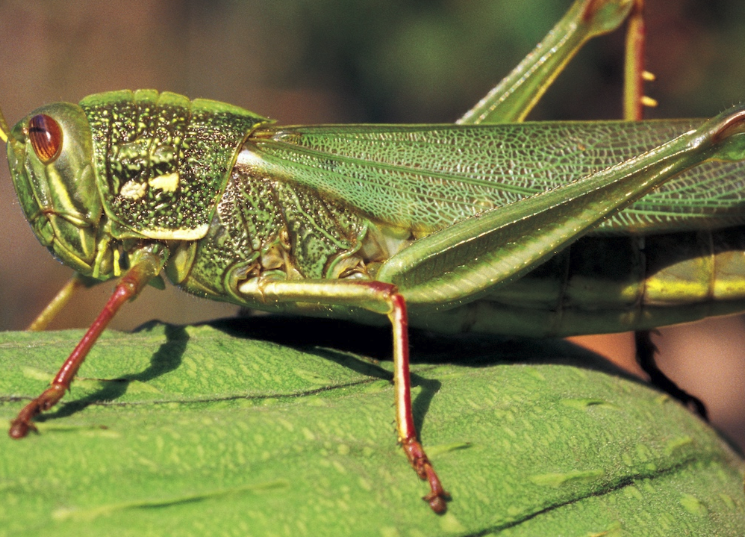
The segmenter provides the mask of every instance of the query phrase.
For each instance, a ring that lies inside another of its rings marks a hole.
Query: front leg
[[[31,420],[37,415],[52,408],[64,395],[90,350],[113,317],[124,303],[136,297],[148,282],[160,272],[165,261],[165,253],[153,253],[147,250],[143,250],[132,255],[133,265],[120,281],[101,312],[62,366],[49,387],[39,396],[26,405],[11,423],[9,434],[12,438],[19,439],[25,437],[29,430],[37,430]]]
[[[44,309],[30,324],[26,329],[30,331],[43,331],[52,322],[77,291],[82,288],[89,288],[102,282],[84,276],[76,272]]]

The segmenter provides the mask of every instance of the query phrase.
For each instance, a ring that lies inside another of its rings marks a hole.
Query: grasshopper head
[[[7,153],[15,189],[26,217],[40,242],[67,265],[84,274],[90,274],[96,257],[96,227],[102,215],[102,206],[95,179],[91,133],[85,114],[79,106],[68,103],[56,103],[38,109],[16,124],[8,134]]]

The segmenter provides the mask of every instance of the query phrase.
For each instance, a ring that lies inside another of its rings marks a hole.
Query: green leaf
[[[19,441],[0,439],[0,535],[68,535],[334,535],[411,536],[464,535],[745,535],[745,498],[742,485],[743,461],[706,425],[675,402],[617,370],[598,357],[564,342],[540,342],[476,336],[446,337],[412,333],[414,408],[422,440],[452,500],[446,515],[437,517],[420,498],[428,489],[414,474],[395,439],[389,330],[315,320],[256,318],[188,327],[153,324],[135,333],[105,332],[63,402],[38,420],[39,432]],[[81,334],[81,330],[43,333],[0,333],[0,416],[7,423],[29,399],[42,391]]]

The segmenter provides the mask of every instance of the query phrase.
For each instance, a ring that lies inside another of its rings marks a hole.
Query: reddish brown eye
[[[39,114],[32,117],[28,126],[29,139],[36,154],[41,161],[46,164],[51,162],[57,158],[60,152],[62,145],[62,130],[59,124],[52,118],[44,114]]]

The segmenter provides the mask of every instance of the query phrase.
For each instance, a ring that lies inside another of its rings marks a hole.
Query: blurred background
[[[527,54],[571,4],[568,0],[361,0],[351,3],[346,0],[129,0],[125,3],[90,0],[1,0],[0,5],[0,104],[11,125],[42,104],[63,100],[76,102],[88,94],[115,89],[153,88],[230,102],[284,123],[453,122]],[[646,91],[660,103],[647,117],[708,117],[745,98],[745,3],[740,0],[647,0],[648,67],[658,78]],[[714,422],[741,445],[745,445],[745,324],[740,316],[661,330],[659,364],[678,383],[707,402]],[[67,280],[71,271],[57,263],[35,239],[18,206],[5,163],[0,168],[0,330],[22,330]],[[620,116],[623,33],[618,33],[590,42],[551,89],[529,119],[614,119]],[[173,289],[161,292],[148,288],[134,305],[126,307],[111,326],[127,330],[155,317],[176,324],[234,315],[236,307],[197,299]],[[111,283],[80,293],[51,328],[88,326],[111,292]],[[628,335],[614,338],[584,338],[583,343],[628,364],[633,352]]]

